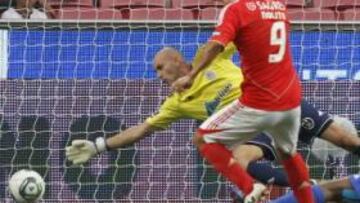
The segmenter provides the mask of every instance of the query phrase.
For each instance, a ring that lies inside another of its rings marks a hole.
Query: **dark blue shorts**
[[[246,144],[254,145],[260,147],[263,152],[264,156],[264,158],[268,160],[273,161],[276,159],[276,153],[272,138],[266,134],[265,133],[261,133],[254,138],[246,142]]]
[[[321,135],[329,126],[333,121],[330,115],[321,111],[306,101],[302,101],[301,106],[301,125],[299,133],[299,142],[309,145],[313,144],[312,143],[314,138],[321,137]],[[248,144],[255,145],[261,148],[264,154],[264,158],[271,161],[275,160],[276,156],[276,151],[271,137],[264,133],[261,133],[254,138],[245,143]],[[272,135],[275,136],[277,135]]]
[[[326,130],[333,121],[332,117],[328,114],[324,112],[323,112],[316,108],[311,104],[305,101],[302,101],[301,106],[301,125],[299,133],[299,141],[308,145],[311,145],[314,138],[321,137],[322,133]]]

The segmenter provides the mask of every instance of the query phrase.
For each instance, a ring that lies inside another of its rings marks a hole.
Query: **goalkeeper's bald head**
[[[163,48],[157,52],[154,58],[153,64],[159,78],[164,81],[170,85],[177,79],[183,76],[189,72],[191,68],[192,67],[188,64],[187,64],[182,54],[176,49],[172,47],[165,47]]]
[[[172,60],[182,62],[184,61],[184,59],[181,53],[176,49],[172,47],[164,47],[156,53],[154,61],[155,60],[158,58]]]

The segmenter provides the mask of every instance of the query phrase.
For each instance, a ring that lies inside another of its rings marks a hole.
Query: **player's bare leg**
[[[289,187],[288,179],[285,173],[282,169],[275,168],[268,162],[256,162],[262,159],[267,159],[272,160],[273,155],[275,159],[275,154],[271,152],[267,151],[262,151],[265,149],[260,148],[259,145],[249,144],[240,144],[235,146],[232,151],[235,158],[248,173],[254,178],[258,181],[264,184],[273,184],[277,186]],[[266,142],[263,142],[265,147]],[[267,155],[263,154],[267,152]]]
[[[321,134],[321,138],[330,142],[355,154],[359,156],[360,156],[360,139],[357,135],[356,129],[354,125],[351,121],[346,118],[336,117],[334,117],[334,122]]]
[[[264,155],[263,154],[262,150],[258,147],[259,146],[242,144],[238,146],[232,150],[233,154],[234,157],[241,166],[245,169],[247,169],[250,162],[251,162],[262,159]]]
[[[358,175],[353,175],[342,179],[336,180],[325,181],[320,183],[324,196],[326,202],[328,201],[341,202],[345,199],[347,198],[345,192],[344,194],[344,190],[348,190],[352,191],[357,194],[356,201],[360,201],[359,197],[360,195],[360,180]]]
[[[322,190],[324,195],[325,201],[332,201],[341,202],[342,200],[342,191],[347,188],[351,189],[351,184],[349,179],[347,178],[344,179],[326,182],[322,182],[321,185]]]

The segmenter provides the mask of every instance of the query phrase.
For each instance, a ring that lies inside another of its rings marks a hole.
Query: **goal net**
[[[158,79],[152,67],[152,59],[156,51],[165,46],[172,46],[179,49],[190,61],[199,45],[205,42],[211,34],[213,23],[175,22],[168,23],[160,22],[100,21],[74,21],[30,22],[1,22],[0,41],[0,72],[2,79],[0,83],[1,122],[0,141],[0,202],[10,201],[7,190],[7,182],[11,174],[22,168],[31,168],[41,173],[45,178],[47,188],[44,202],[230,202],[227,182],[213,171],[199,156],[190,140],[197,125],[195,121],[186,120],[175,123],[171,128],[148,137],[133,146],[105,153],[93,159],[86,166],[71,166],[65,159],[64,147],[74,139],[82,138],[93,140],[99,136],[108,136],[139,123],[155,112],[170,90]],[[360,36],[357,23],[327,23],[295,23],[291,38],[294,61],[302,81],[304,98],[322,110],[330,113],[347,117],[359,128],[360,123]],[[316,160],[306,146],[301,146],[309,165],[312,177],[319,179],[325,179],[357,172],[357,158],[347,154],[342,157],[332,157],[332,163]],[[328,150],[324,147],[316,150]]]

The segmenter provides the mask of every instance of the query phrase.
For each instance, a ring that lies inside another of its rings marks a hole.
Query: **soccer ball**
[[[23,169],[13,174],[9,181],[9,189],[10,193],[15,201],[18,203],[34,203],[41,199],[43,197],[45,190],[45,183],[42,177],[36,171]]]

